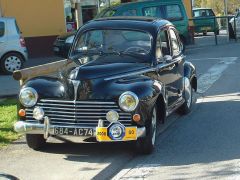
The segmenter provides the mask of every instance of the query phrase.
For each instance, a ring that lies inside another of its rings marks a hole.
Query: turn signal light
[[[20,117],[21,116],[22,117],[26,115],[26,113],[24,109],[20,109],[18,113]]]
[[[135,122],[139,122],[141,120],[141,116],[139,114],[135,114],[133,115],[133,119]]]

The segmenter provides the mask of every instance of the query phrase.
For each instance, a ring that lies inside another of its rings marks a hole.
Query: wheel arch
[[[197,82],[197,77],[195,76],[193,76],[190,81],[191,85],[195,92],[197,92],[197,85],[198,87]]]
[[[166,101],[162,93],[161,92],[158,96],[155,105],[156,103],[157,113],[158,120],[162,125],[165,121],[166,117]]]
[[[5,53],[0,57],[1,61],[2,59],[2,58],[11,53],[15,53],[20,55],[24,61],[25,63],[26,60],[24,56],[21,52],[17,51],[9,51]]]
[[[192,86],[195,91],[197,91],[197,82],[196,69],[194,65],[190,62],[185,62],[184,65],[184,77],[187,77],[189,79]]]

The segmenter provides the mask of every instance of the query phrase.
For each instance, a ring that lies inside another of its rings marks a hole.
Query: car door
[[[5,34],[6,30],[5,32],[6,26],[5,21],[0,20],[0,55],[4,55],[3,54],[1,54],[5,52],[6,44],[7,43],[6,40],[7,40],[6,37],[6,32]]]
[[[176,93],[174,97],[174,100],[175,102],[182,98],[183,86],[184,66],[184,59],[185,57],[182,51],[183,50],[183,46],[181,42],[180,38],[176,29],[172,27],[168,30],[171,44],[171,54],[174,66],[174,73],[175,82],[173,85]]]
[[[166,92],[167,106],[170,107],[176,102],[177,97],[178,93],[177,82],[178,78],[177,67],[174,62],[172,58],[172,50],[171,46],[172,46],[170,35],[167,28],[159,31],[158,36],[156,48],[156,56],[158,64],[157,66],[158,68],[157,73],[158,71],[158,75],[157,79],[164,84]]]

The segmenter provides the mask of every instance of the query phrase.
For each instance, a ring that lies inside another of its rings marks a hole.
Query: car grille
[[[110,124],[106,119],[106,113],[110,110],[116,110],[119,114],[119,122],[126,126],[130,126],[132,121],[131,118],[131,113],[127,113],[122,111],[115,102],[105,102],[83,101],[71,101],[55,100],[51,100],[43,99],[38,102],[36,106],[43,108],[45,115],[49,117],[51,124],[55,125],[70,126],[78,125],[79,126],[91,126],[96,127],[98,124],[98,120],[100,119],[104,120],[104,125],[107,126]],[[37,122],[33,117],[33,108],[26,108],[26,116],[27,122]]]

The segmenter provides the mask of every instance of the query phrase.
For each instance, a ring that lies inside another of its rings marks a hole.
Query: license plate
[[[60,49],[58,47],[54,47],[53,50],[57,52],[59,52]]]
[[[96,130],[96,135],[97,141],[102,142],[106,142],[115,141],[111,139],[108,135],[108,128],[106,127],[97,127]],[[137,127],[125,127],[125,135],[122,139],[121,141],[125,141],[136,140],[137,138]]]
[[[79,136],[93,136],[94,134],[94,130],[91,128],[69,128],[57,127],[55,128],[54,129],[54,134],[57,135],[64,135]]]

